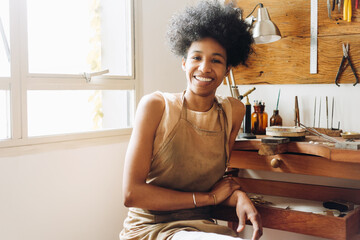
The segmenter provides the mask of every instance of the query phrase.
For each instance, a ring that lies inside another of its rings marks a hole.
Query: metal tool
[[[245,97],[246,97],[255,90],[257,89],[254,87],[253,88],[249,90],[242,95],[240,95],[240,100],[241,100]]]
[[[240,96],[239,92],[238,87],[235,82],[235,79],[231,68],[230,71],[230,77],[232,84],[231,90],[232,94],[232,97],[236,98],[240,100]]]
[[[328,128],[328,121],[329,123],[328,118],[328,96],[326,96],[326,125],[328,130],[329,126]]]
[[[345,46],[345,44],[342,44],[343,50],[343,57],[338,71],[335,80],[335,84],[340,87],[340,85],[338,84],[340,73],[345,69],[344,64],[346,59],[348,60],[348,64],[349,64],[356,79],[356,82],[352,85],[355,86],[358,82],[359,84],[359,80],[356,73],[355,69],[353,65],[350,57],[348,53],[349,51],[349,45],[348,42]]]
[[[317,74],[317,49],[318,43],[317,39],[318,31],[318,0],[311,0],[311,13],[310,18],[311,16],[310,23],[310,74]]]
[[[320,137],[327,140],[327,141],[335,143],[339,143],[340,141],[327,135],[323,134],[319,132],[315,129],[310,127],[305,126],[305,125],[300,123],[300,127],[301,127],[307,131],[312,134]]]
[[[313,127],[315,127],[316,115],[316,98],[315,96],[314,109],[314,116]]]
[[[321,114],[321,98],[320,96],[319,103],[319,115],[318,124],[318,128],[320,128],[320,124]]]
[[[333,124],[334,110],[334,96],[332,99],[332,109],[331,124],[331,128],[333,131]]]
[[[335,7],[335,2],[337,1],[333,0],[332,5],[332,11],[334,11]]]
[[[331,4],[330,0],[327,0],[327,6],[328,16],[331,20]]]
[[[338,12],[341,13],[341,0],[338,0]]]

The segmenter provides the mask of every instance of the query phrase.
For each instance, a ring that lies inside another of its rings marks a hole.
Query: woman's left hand
[[[260,215],[253,204],[251,200],[247,197],[246,193],[243,192],[239,190],[237,190],[233,192],[233,193],[224,203],[227,205],[234,206],[236,207],[236,211],[239,221],[238,225],[237,232],[241,232],[245,228],[246,220],[250,220],[253,226],[253,233],[252,240],[257,240],[261,237],[263,232],[262,228],[262,224]]]

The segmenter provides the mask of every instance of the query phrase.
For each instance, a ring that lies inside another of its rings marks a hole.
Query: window
[[[120,131],[132,127],[135,103],[135,98],[133,16],[133,0],[0,0],[0,139],[16,140],[27,139],[43,136],[66,135],[78,133]]]

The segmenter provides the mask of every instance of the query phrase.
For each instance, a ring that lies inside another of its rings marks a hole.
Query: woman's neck
[[[187,90],[184,95],[186,103],[188,109],[195,111],[202,112],[206,112],[211,109],[214,103],[215,99],[215,94],[207,96],[202,96],[196,95],[191,93],[191,90]]]

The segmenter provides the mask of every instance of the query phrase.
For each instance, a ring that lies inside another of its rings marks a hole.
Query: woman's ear
[[[182,57],[182,68],[185,72],[186,70],[186,61],[185,57]]]

